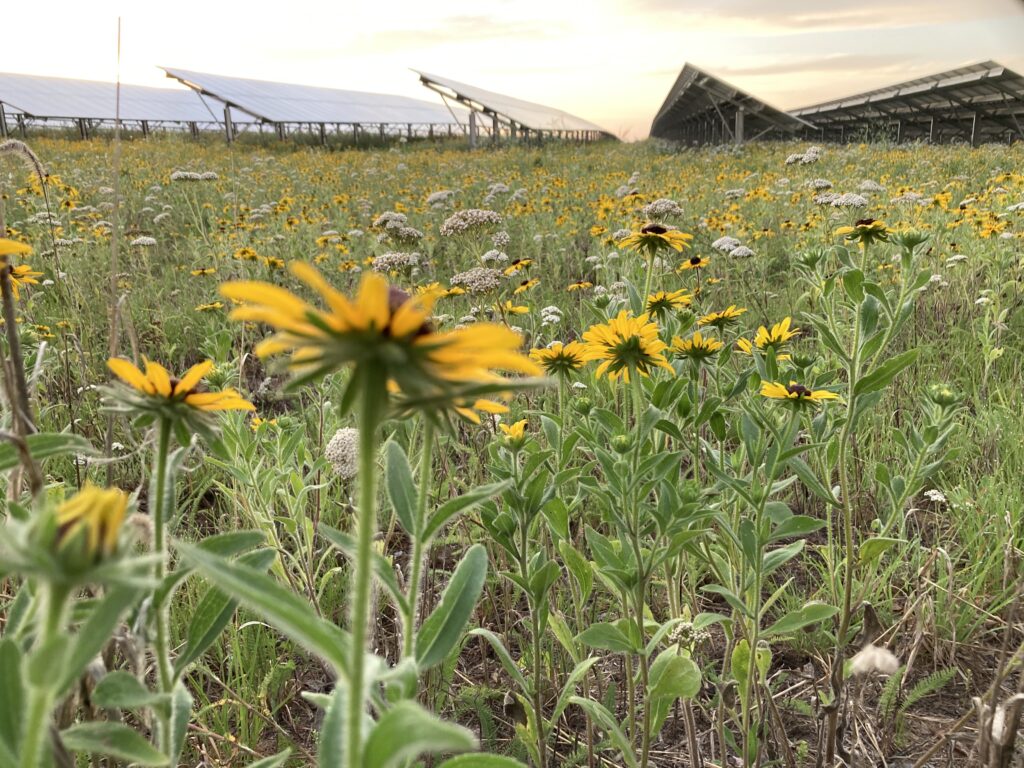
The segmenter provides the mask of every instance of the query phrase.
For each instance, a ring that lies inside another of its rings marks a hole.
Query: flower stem
[[[419,470],[417,524],[420,530],[411,533],[411,561],[408,591],[408,611],[403,618],[403,658],[409,658],[415,654],[415,637],[418,619],[418,613],[424,555],[431,542],[422,538],[422,531],[426,524],[426,520],[436,428],[432,420],[424,419],[424,437],[421,453]]]
[[[42,685],[34,685],[30,687],[20,760],[20,768],[37,768],[48,761],[43,759],[44,744],[50,725],[50,718],[56,692],[51,680]],[[36,652],[47,653],[52,640],[62,629],[65,616],[67,589],[56,585],[48,585],[41,593],[43,604],[43,614],[35,644]]]
[[[172,424],[166,418],[159,421],[157,449],[155,455],[149,500],[151,505],[154,528],[154,554],[158,557],[153,569],[156,584],[153,602],[155,613],[156,635],[154,652],[158,669],[159,692],[168,694],[174,686],[173,674],[169,656],[169,607],[159,595],[167,571],[167,519],[169,511],[164,507],[168,493],[168,459]],[[159,735],[161,747],[166,748],[170,742],[169,721],[166,715],[160,714]]]
[[[356,531],[357,547],[354,565],[353,594],[349,619],[351,638],[351,653],[349,675],[351,686],[348,695],[346,762],[352,768],[360,768],[362,764],[363,721],[365,716],[367,694],[365,655],[368,643],[372,591],[373,541],[376,528],[376,476],[377,430],[380,423],[384,404],[385,380],[378,370],[371,368],[365,377],[359,428],[359,502],[356,514]]]

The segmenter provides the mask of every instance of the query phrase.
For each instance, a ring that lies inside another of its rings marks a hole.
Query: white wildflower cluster
[[[276,203],[264,203],[259,206],[251,210],[247,218],[248,221],[253,222],[257,222],[265,218],[274,214],[276,207]]]
[[[347,232],[347,237],[351,239],[355,239],[363,237],[364,231],[360,229],[352,229]]]
[[[403,226],[393,228],[387,229],[378,236],[378,242],[386,242],[390,241],[398,243],[416,243],[424,237],[424,232],[410,226]]]
[[[622,240],[628,237],[632,234],[631,230],[627,228],[623,228],[615,231],[612,235],[613,240],[617,242]]]
[[[615,191],[615,198],[622,199],[628,196],[634,195],[638,193],[638,189],[635,187],[627,185],[620,185]]]
[[[113,195],[115,191],[112,187],[102,186],[97,189],[98,194],[103,195]]]
[[[798,164],[810,164],[818,161],[821,157],[823,153],[822,148],[815,146],[811,146],[802,153],[795,153],[788,156],[785,162],[787,165]]]
[[[948,257],[945,263],[948,268],[967,260],[968,257],[964,254],[955,254]]]
[[[868,199],[861,195],[854,193],[843,193],[829,203],[834,207],[844,207],[861,208],[866,207],[869,203]]]
[[[806,182],[804,186],[817,191],[830,189],[834,186],[832,182],[823,178],[816,178]]]
[[[505,252],[497,249],[491,249],[484,253],[480,260],[485,263],[497,263],[502,264],[507,262],[509,257]]]
[[[450,280],[451,285],[465,288],[470,294],[478,294],[490,292],[498,288],[502,283],[503,276],[501,271],[485,267],[477,267],[455,275]]]
[[[172,182],[181,181],[213,181],[219,178],[217,173],[210,171],[205,172],[179,171],[175,171],[170,174],[170,179]]]
[[[372,228],[384,230],[392,228],[399,228],[407,225],[408,221],[407,217],[401,213],[393,211],[386,211],[375,218],[372,224]]]
[[[738,258],[747,258],[755,255],[753,250],[746,246],[741,245],[731,251],[730,256]]]
[[[869,643],[850,659],[850,676],[878,673],[885,675],[891,675],[899,669],[900,663],[896,656],[889,650]]]
[[[152,247],[157,245],[157,242],[155,238],[148,236],[139,236],[131,241],[130,245],[134,247]]]
[[[861,192],[881,192],[885,191],[885,187],[878,183],[872,180],[863,180],[857,189]]]
[[[494,183],[488,186],[488,191],[483,201],[485,205],[489,205],[493,204],[499,195],[509,194],[510,189],[505,183]]]
[[[509,199],[509,203],[520,204],[524,204],[528,202],[528,192],[526,188],[517,188]]]
[[[556,325],[562,322],[563,317],[563,313],[561,309],[554,305],[550,305],[541,309],[541,318],[542,326]]]
[[[727,253],[731,253],[742,245],[739,240],[730,236],[724,236],[715,240],[711,245],[712,248],[721,252]]]
[[[935,273],[930,276],[928,284],[934,286],[939,289],[948,287],[949,283],[944,279],[943,275]]]
[[[506,248],[511,242],[511,237],[507,231],[503,230],[499,230],[492,235],[491,241],[495,248],[500,250]]]
[[[1017,203],[1008,207],[1007,211],[1011,212],[1024,211],[1024,201]]]
[[[682,216],[684,212],[677,202],[666,198],[659,198],[643,207],[642,213],[648,220],[661,222],[670,219]]]
[[[430,194],[426,200],[426,204],[432,208],[438,209],[447,207],[452,201],[456,193],[454,190],[449,190],[445,189]]]
[[[959,203],[957,207],[961,210],[963,210],[967,208],[971,205],[977,202],[977,198],[973,197],[969,197],[964,199]]]
[[[743,198],[747,191],[743,188],[735,188],[724,191],[724,196],[726,200],[733,200]]]
[[[993,301],[992,295],[995,292],[990,289],[981,290],[979,297],[974,301],[975,305],[982,306],[990,305]]]
[[[818,194],[813,197],[813,202],[818,205],[830,205],[841,196],[839,193],[833,192],[823,192],[825,193]]]
[[[930,489],[924,492],[925,498],[934,503],[940,505],[945,505],[949,503],[945,495],[939,489]]]
[[[359,432],[357,428],[342,428],[337,431],[328,443],[325,450],[325,457],[331,464],[335,472],[341,479],[346,480],[353,478],[358,472],[358,454]]]
[[[377,256],[373,259],[372,266],[373,270],[377,272],[385,272],[410,270],[418,266],[421,258],[421,254],[417,252],[412,253],[402,252],[389,252]]]
[[[890,204],[916,204],[923,199],[922,195],[915,192],[909,191],[901,194],[890,199]]]
[[[502,216],[494,211],[482,209],[467,209],[458,211],[447,218],[440,227],[440,235],[447,237],[458,236],[479,228],[502,225]]]

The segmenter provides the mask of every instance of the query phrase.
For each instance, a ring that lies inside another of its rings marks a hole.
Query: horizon
[[[980,0],[969,11],[958,3],[909,0],[898,7],[838,0],[828,13],[804,0],[783,0],[767,10],[755,0],[696,0],[683,7],[672,0],[598,0],[582,19],[569,8],[549,8],[538,0],[497,0],[484,14],[465,0],[453,0],[433,12],[406,0],[393,4],[388,19],[401,19],[403,26],[378,29],[375,9],[362,7],[339,11],[317,2],[320,13],[264,21],[186,0],[175,14],[100,0],[89,13],[75,9],[49,28],[46,58],[29,65],[38,48],[38,38],[22,35],[5,42],[5,72],[112,82],[117,78],[117,16],[122,16],[121,83],[184,89],[157,67],[166,66],[250,79],[407,96],[436,104],[440,99],[421,85],[413,67],[578,115],[629,141],[646,138],[652,121],[684,64],[690,63],[785,111],[988,60],[1024,72],[1024,4],[1018,0]],[[21,7],[7,11],[14,29],[32,13]],[[626,44],[611,57],[593,53],[608,50],[616,40]],[[200,7],[207,19],[200,27],[192,23]],[[628,50],[638,41],[645,57],[638,58]],[[505,54],[498,59],[491,55],[499,45]]]

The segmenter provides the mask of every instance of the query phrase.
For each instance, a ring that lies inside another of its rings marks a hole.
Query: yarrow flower
[[[772,382],[763,382],[760,394],[766,398],[786,400],[798,404],[805,402],[817,403],[828,400],[839,399],[837,394],[827,390],[813,390],[795,381],[791,381],[788,385]]]
[[[565,344],[557,340],[546,347],[531,349],[530,358],[542,366],[547,374],[565,376],[580,369],[585,365],[587,348],[585,344],[575,341]]]
[[[338,429],[326,446],[324,456],[329,461],[337,475],[343,480],[347,480],[356,476],[358,472],[359,438],[359,429],[349,427]]]
[[[450,285],[464,287],[470,294],[481,294],[491,292],[501,286],[503,282],[503,275],[499,270],[483,267],[477,267],[455,275],[450,280]]]
[[[633,371],[646,378],[654,368],[662,368],[674,374],[676,373],[663,354],[668,345],[660,339],[658,325],[651,321],[647,313],[634,317],[624,310],[606,323],[594,325],[582,335],[587,345],[585,356],[588,361],[602,361],[594,374],[599,378],[606,374],[611,381],[620,377],[629,384]]]
[[[442,236],[449,237],[461,235],[476,229],[480,229],[491,226],[500,226],[503,220],[501,215],[494,211],[481,209],[467,209],[456,212],[447,218],[442,224],[439,231]]]

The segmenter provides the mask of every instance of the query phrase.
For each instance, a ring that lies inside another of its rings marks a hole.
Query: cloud
[[[714,74],[724,77],[761,77],[787,74],[805,76],[818,73],[855,72],[874,71],[885,69],[905,69],[907,57],[901,52],[870,54],[839,54],[821,58],[803,58],[761,63],[744,66],[738,65],[723,65],[715,68]]]
[[[431,28],[391,29],[358,36],[346,51],[351,54],[378,54],[428,48],[439,45],[452,45],[470,42],[474,44],[489,40],[556,39],[570,32],[564,25],[540,20],[499,20],[485,15],[464,15],[440,19]]]

